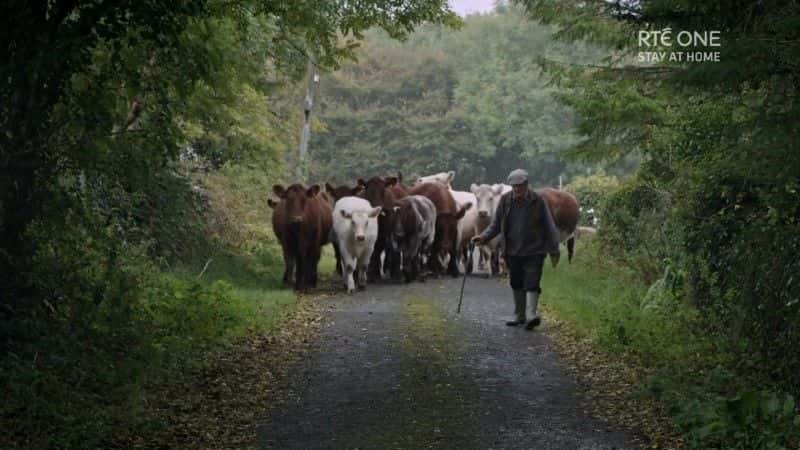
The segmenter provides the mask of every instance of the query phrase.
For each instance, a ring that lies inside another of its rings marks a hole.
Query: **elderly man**
[[[540,324],[541,320],[537,313],[538,300],[541,292],[540,283],[545,256],[549,254],[555,268],[559,258],[558,233],[546,201],[529,188],[527,171],[518,169],[511,172],[508,177],[508,184],[512,185],[512,190],[502,196],[490,226],[483,232],[471,240],[478,244],[483,244],[501,233],[505,241],[505,255],[510,274],[510,284],[513,291],[516,315],[505,324],[511,326],[523,325],[530,319],[525,328],[531,330]]]

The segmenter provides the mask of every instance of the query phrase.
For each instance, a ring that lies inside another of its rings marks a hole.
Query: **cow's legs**
[[[300,291],[304,289],[305,285],[307,265],[307,256],[305,253],[304,249],[298,249],[297,254],[295,261],[295,284],[294,286],[295,290]]]
[[[404,245],[400,248],[403,250],[399,253],[402,254],[404,259],[402,269],[402,274],[403,278],[406,283],[412,282],[415,276],[414,271],[415,266],[414,262],[416,253],[412,253],[413,247],[412,245]]]
[[[342,267],[343,265],[342,259],[341,252],[336,242],[332,242],[332,245],[334,250],[336,262],[335,270],[338,275],[342,275],[343,273]]]
[[[465,273],[471,274],[473,270],[473,261],[469,253],[468,248],[468,243],[463,243],[461,247],[462,256],[464,263],[464,267]]]
[[[575,239],[574,235],[568,239],[566,243],[568,251],[568,262],[571,263],[571,260],[573,256],[574,250]]]
[[[392,279],[396,280],[401,278],[401,253],[393,250],[387,245],[387,257],[389,272]]]
[[[321,246],[316,245],[309,248],[309,255],[307,260],[308,268],[308,279],[307,281],[310,287],[316,287],[318,278],[318,265],[321,255]]]
[[[458,277],[460,273],[458,268],[459,254],[458,244],[455,242],[450,250],[450,258],[448,266],[447,273],[454,277]]]
[[[394,251],[390,245],[386,244],[384,246],[384,259],[382,263],[383,274],[389,274],[390,279],[395,279],[398,277],[399,265],[399,253]]]
[[[480,270],[486,270],[487,261],[491,261],[491,248],[485,245],[481,245],[474,248],[478,250],[478,258],[479,256],[478,266]]]
[[[282,281],[285,286],[290,286],[292,283],[292,278],[294,274],[295,264],[295,259],[294,257],[285,244],[281,244],[282,249],[285,268]]]
[[[369,262],[369,267],[367,273],[367,277],[369,282],[371,283],[381,279],[381,255],[384,250],[384,243],[382,239],[378,239],[375,244],[375,246]]]
[[[360,290],[366,288],[367,280],[367,268],[366,261],[361,259],[357,261],[357,286]]]
[[[343,255],[342,261],[343,269],[343,281],[346,289],[349,294],[355,291],[354,273],[356,270],[356,260],[348,255]]]

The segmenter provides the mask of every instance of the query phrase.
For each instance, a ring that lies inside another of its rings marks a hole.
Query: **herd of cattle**
[[[411,186],[403,185],[402,175],[386,177],[377,176],[366,180],[358,179],[354,187],[325,185],[325,192],[317,185],[293,184],[286,188],[277,184],[272,189],[278,200],[269,199],[268,204],[273,210],[272,227],[282,247],[285,266],[283,281],[299,290],[316,286],[322,246],[331,243],[336,254],[336,269],[349,293],[381,278],[386,274],[393,279],[424,280],[425,273],[458,275],[463,272],[473,272],[473,259],[468,251],[470,239],[485,229],[492,219],[501,196],[512,189],[504,184],[472,184],[470,192],[452,190],[451,186],[455,173],[451,171],[420,178]],[[566,242],[569,258],[572,259],[579,208],[575,196],[563,191],[547,188],[536,191],[547,203],[559,232],[559,242]],[[478,247],[478,264],[482,266],[489,262],[493,276],[501,271],[502,240],[498,237],[487,245]]]

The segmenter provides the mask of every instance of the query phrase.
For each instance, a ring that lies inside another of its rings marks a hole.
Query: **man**
[[[538,300],[541,292],[540,283],[545,255],[550,254],[553,267],[557,265],[559,259],[558,234],[553,219],[546,202],[529,187],[527,171],[516,169],[509,174],[507,183],[512,186],[512,190],[502,196],[490,226],[483,232],[471,240],[479,245],[485,243],[501,233],[505,242],[505,255],[510,274],[510,281],[515,304],[515,316],[505,324],[512,326],[523,325],[529,317],[526,329],[531,330],[542,322],[537,314]]]

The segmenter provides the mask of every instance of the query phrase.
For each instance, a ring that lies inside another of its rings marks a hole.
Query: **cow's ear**
[[[382,208],[379,206],[372,209],[369,214],[369,218],[374,218],[378,216],[378,215],[382,213]]]
[[[366,188],[366,182],[361,178],[360,177],[357,181],[357,186],[361,186],[365,188]]]
[[[503,188],[502,184],[497,184],[493,186],[493,193],[496,195],[501,195],[502,193]]]
[[[447,174],[447,181],[449,184],[453,180],[455,176],[455,172],[453,171],[449,171]]]
[[[475,194],[478,188],[478,185],[472,183],[470,187],[470,191]]]
[[[333,186],[328,182],[325,183],[325,188],[327,192],[333,192],[335,190]]]
[[[277,206],[277,202],[270,198],[268,198],[267,203],[269,207],[273,209]]]
[[[357,186],[351,189],[351,195],[354,196],[358,195],[359,194],[363,191],[365,190],[365,186],[360,184],[357,185]]]
[[[352,216],[352,215],[343,209],[340,211],[341,216],[346,219],[350,219]]]
[[[468,210],[472,207],[472,203],[468,202],[461,208],[460,208],[456,214],[456,219],[460,219],[459,220],[463,218],[467,210]]]
[[[388,177],[385,182],[385,187],[390,187],[396,185],[398,181],[398,178],[396,177]]]
[[[273,186],[273,192],[277,197],[281,198],[285,198],[286,192],[283,186],[278,184],[277,184]]]
[[[306,194],[309,197],[313,197],[319,193],[320,191],[320,186],[317,184],[313,185],[307,189]]]

